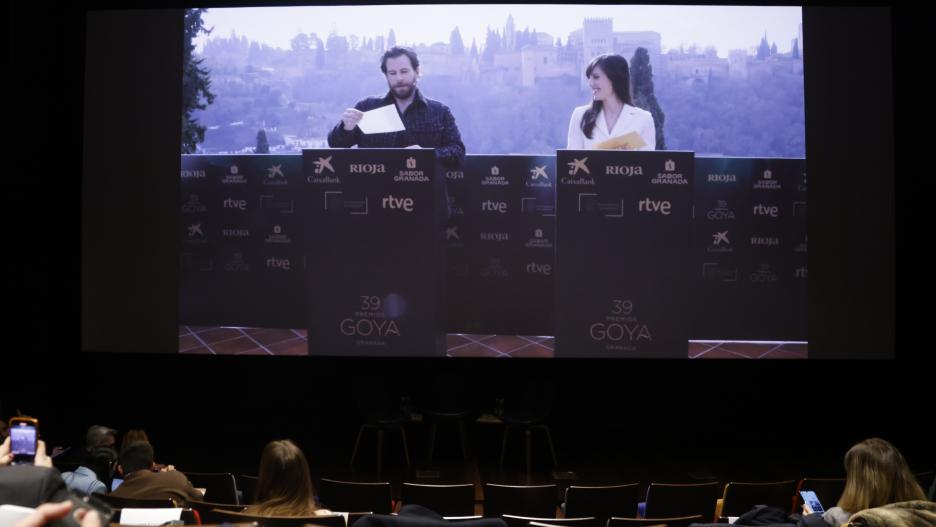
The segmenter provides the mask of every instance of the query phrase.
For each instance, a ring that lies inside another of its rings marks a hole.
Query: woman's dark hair
[[[90,469],[95,473],[96,479],[104,483],[107,489],[110,489],[114,474],[118,458],[118,454],[115,449],[108,447],[100,447],[91,451],[87,456],[84,465]]]
[[[624,57],[616,54],[603,54],[592,59],[585,71],[585,75],[588,79],[596,67],[600,69],[611,82],[614,94],[625,104],[632,105],[630,76],[628,62]],[[593,101],[592,106],[584,114],[582,118],[581,127],[586,137],[591,139],[596,122],[603,105],[601,101]]]

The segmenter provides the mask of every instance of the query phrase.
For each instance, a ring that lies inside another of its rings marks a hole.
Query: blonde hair
[[[314,492],[307,460],[296,444],[289,440],[281,440],[268,443],[264,449],[261,457],[256,494],[257,504],[247,508],[245,512],[267,516],[313,516],[317,508],[314,503]]]
[[[912,500],[925,500],[926,496],[901,453],[889,442],[879,438],[869,438],[855,445],[846,454],[844,460],[846,475],[846,485],[837,505],[845,511],[852,513],[869,508],[882,506],[891,503]]]

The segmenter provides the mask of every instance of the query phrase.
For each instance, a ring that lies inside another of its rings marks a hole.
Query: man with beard
[[[462,163],[465,153],[465,148],[451,111],[443,104],[423,96],[416,86],[419,75],[419,59],[412,49],[395,46],[385,52],[382,58],[381,67],[389,86],[389,92],[383,97],[369,97],[358,102],[354,108],[348,108],[343,113],[340,121],[328,135],[329,147],[349,147],[356,145],[362,148],[395,148],[418,147],[436,149],[436,155],[447,168],[456,168]],[[365,112],[394,103],[406,128],[402,131],[365,135],[357,125]]]

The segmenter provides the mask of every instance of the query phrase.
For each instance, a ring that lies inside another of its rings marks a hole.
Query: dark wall
[[[810,354],[823,357],[896,355],[896,360],[722,361],[345,360],[314,358],[216,357],[136,354],[142,351],[173,351],[176,345],[177,182],[164,176],[177,170],[181,12],[134,12],[125,21],[97,19],[85,47],[85,8],[74,7],[46,14],[39,39],[34,25],[11,23],[14,91],[9,100],[14,148],[26,147],[26,156],[11,154],[11,166],[32,167],[8,176],[13,185],[8,274],[11,342],[3,354],[0,415],[11,415],[18,409],[42,419],[44,436],[59,443],[78,441],[90,422],[148,429],[166,458],[181,466],[214,467],[228,462],[219,445],[237,445],[247,452],[246,471],[265,442],[274,437],[295,436],[314,458],[347,455],[357,429],[353,392],[378,380],[400,393],[417,390],[442,371],[465,381],[472,395],[485,404],[531,380],[555,386],[554,432],[562,449],[617,453],[638,449],[660,457],[679,456],[688,464],[703,457],[736,467],[763,465],[777,471],[796,463],[836,467],[847,446],[872,434],[893,440],[919,469],[934,465],[934,452],[919,430],[920,413],[932,396],[932,374],[914,340],[897,344],[895,300],[895,155],[913,148],[905,142],[895,146],[893,53],[888,45],[893,31],[889,9],[805,9],[804,16],[808,172],[810,176]],[[33,12],[14,4],[13,20],[29,20]],[[901,336],[924,334],[904,325]],[[80,352],[110,347],[123,353]]]

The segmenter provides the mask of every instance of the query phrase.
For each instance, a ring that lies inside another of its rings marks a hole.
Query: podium
[[[303,151],[304,189],[306,205],[305,236],[307,303],[306,322],[310,355],[369,356],[444,356],[445,323],[443,226],[446,213],[443,172],[436,165],[434,149],[320,149]]]
[[[690,289],[690,225],[692,210],[693,153],[672,151],[651,152],[558,150],[556,163],[558,178],[557,198],[556,357],[609,357],[686,358],[688,354]]]

